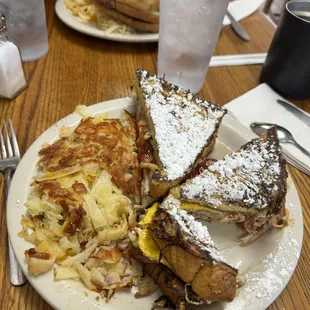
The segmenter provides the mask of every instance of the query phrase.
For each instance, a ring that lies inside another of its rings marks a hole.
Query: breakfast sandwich
[[[137,30],[148,32],[153,32],[157,33],[159,30],[159,0],[92,0],[105,14],[114,19]]]
[[[249,235],[243,239],[245,244],[255,240],[272,227],[282,227],[286,225],[285,200],[287,189],[286,181],[287,177],[286,164],[281,153],[281,149],[277,136],[276,128],[272,127],[260,137],[252,140],[241,147],[238,151],[227,155],[220,161],[207,160],[196,171],[192,173],[192,177],[179,187],[172,190],[174,196],[182,201],[181,208],[199,218],[209,221],[216,221],[230,223],[242,223],[245,230]]]
[[[149,195],[153,197],[160,197],[166,194],[170,187],[177,185],[188,175],[193,168],[211,152],[214,146],[217,135],[218,129],[226,110],[217,105],[197,97],[181,88],[166,81],[162,78],[152,75],[145,71],[137,70],[137,78],[136,89],[138,101],[137,112],[138,140],[137,142],[138,150],[138,159],[143,170],[142,195]]]
[[[148,210],[143,220],[139,223],[140,227],[138,231],[138,248],[141,252],[144,259],[135,255],[138,259],[146,264],[146,270],[149,274],[159,285],[163,293],[167,295],[171,302],[176,303],[174,295],[176,291],[180,292],[178,302],[184,304],[191,303],[196,304],[217,301],[232,301],[236,293],[236,280],[238,271],[226,263],[217,250],[209,234],[207,227],[198,222],[189,214],[185,211],[180,209],[180,201],[169,195],[161,204],[156,203]],[[161,277],[165,277],[172,281],[163,281]],[[170,294],[173,290],[174,294]]]

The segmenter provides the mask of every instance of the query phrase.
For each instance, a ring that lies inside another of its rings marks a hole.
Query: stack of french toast
[[[228,264],[218,251],[209,233],[206,225],[202,225],[197,219],[209,222],[236,223],[243,227],[245,235],[241,241],[241,245],[247,245],[271,229],[284,227],[287,222],[285,210],[286,180],[288,175],[277,136],[276,128],[270,128],[262,136],[252,140],[220,160],[209,159],[208,155],[213,149],[222,120],[227,111],[220,106],[199,98],[185,90],[145,71],[137,70],[136,90],[137,94],[137,135],[138,157],[143,174],[142,187],[142,194],[145,204],[152,205],[146,208],[145,215],[138,225],[138,243],[132,249],[130,254],[143,264],[146,271],[158,285],[167,299],[179,309],[184,309],[190,304],[200,304],[218,301],[232,301],[236,295],[238,270]]]
[[[137,31],[159,33],[159,0],[92,0],[92,2],[100,8],[100,10],[110,17],[121,22],[122,23],[133,28]]]

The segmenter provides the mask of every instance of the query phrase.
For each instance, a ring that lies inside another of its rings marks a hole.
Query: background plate
[[[115,34],[107,34],[102,30],[98,29],[95,25],[90,24],[84,21],[80,18],[72,15],[71,11],[66,8],[63,0],[58,0],[55,5],[55,10],[57,15],[61,21],[71,28],[77,31],[91,36],[114,41],[127,42],[134,42],[138,43],[147,42],[157,42],[159,37],[158,33],[134,34],[129,35]]]
[[[303,226],[301,206],[295,186],[289,177],[286,206],[292,219],[289,226],[281,230],[274,230],[262,237],[252,244],[246,247],[239,247],[236,242],[241,231],[236,225],[220,224],[208,224],[209,231],[220,251],[227,261],[238,268],[240,277],[247,282],[239,291],[239,294],[232,303],[214,303],[208,306],[200,306],[199,309],[218,310],[222,309],[229,310],[247,309],[256,310],[266,309],[276,298],[286,285],[292,275],[298,261],[301,249],[303,232]],[[24,155],[14,175],[9,193],[7,209],[7,224],[10,239],[17,258],[27,278],[40,295],[54,308],[64,310],[70,309],[83,310],[93,309],[112,310],[136,310],[151,309],[151,303],[161,294],[158,292],[146,298],[135,299],[129,290],[118,291],[107,305],[103,300],[96,301],[98,294],[87,290],[81,283],[73,281],[54,281],[52,271],[37,277],[29,274],[24,257],[24,251],[33,245],[18,237],[18,233],[21,229],[21,217],[26,211],[24,205],[31,190],[30,185],[36,172],[36,163],[38,159],[38,152],[44,143],[52,142],[58,138],[59,129],[63,126],[77,126],[81,119],[80,115],[73,113],[55,124],[42,134],[32,145]],[[236,150],[242,145],[254,137],[253,133],[228,116],[224,116],[215,148],[211,156],[221,158],[231,150]],[[124,98],[101,103],[88,107],[88,111],[92,114],[108,112],[108,117],[121,118],[123,108],[133,113],[135,109],[135,101],[129,98]]]

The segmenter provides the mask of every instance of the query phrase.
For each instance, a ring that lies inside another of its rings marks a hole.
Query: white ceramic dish
[[[61,21],[71,28],[77,31],[91,36],[100,38],[114,41],[142,43],[143,42],[157,42],[159,37],[158,33],[134,34],[129,35],[115,34],[107,34],[102,30],[98,29],[95,25],[90,24],[84,21],[80,18],[73,15],[66,7],[63,0],[58,0],[55,5],[55,10],[57,15]]]
[[[240,231],[235,225],[208,224],[209,230],[221,253],[229,263],[239,268],[240,276],[246,280],[246,285],[241,288],[238,295],[232,303],[215,303],[208,306],[200,306],[199,309],[218,310],[222,309],[229,310],[247,309],[256,310],[266,309],[276,298],[284,288],[292,275],[298,261],[301,249],[303,232],[303,224],[301,207],[296,189],[291,179],[289,179],[286,206],[292,219],[289,226],[281,230],[275,230],[263,236],[254,243],[247,247],[239,247],[235,241]],[[131,292],[124,290],[115,294],[109,304],[95,299],[99,295],[92,292],[84,293],[88,290],[80,283],[73,281],[67,281],[55,282],[53,278],[53,271],[37,277],[29,274],[24,258],[24,251],[33,246],[17,236],[21,228],[20,218],[26,211],[24,205],[31,190],[30,185],[33,177],[36,173],[36,163],[38,159],[38,152],[41,148],[43,143],[55,141],[58,137],[59,129],[63,126],[76,126],[82,117],[74,113],[61,120],[51,127],[36,140],[23,157],[15,173],[11,186],[8,199],[7,216],[7,222],[10,239],[17,258],[27,278],[40,295],[51,305],[56,309],[66,310],[71,309],[82,310],[104,309],[117,310],[121,309],[132,310],[151,309],[151,304],[160,294],[159,292],[145,298],[135,299]],[[212,156],[219,159],[230,150],[235,150],[254,136],[251,132],[229,116],[225,116],[219,134],[215,149]],[[134,99],[124,98],[96,104],[87,108],[91,114],[107,112],[109,117],[120,118],[124,108],[132,112],[136,109]]]

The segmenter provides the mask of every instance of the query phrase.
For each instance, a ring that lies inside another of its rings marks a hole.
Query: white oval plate
[[[218,310],[236,310],[241,309],[262,310],[267,308],[283,290],[292,275],[297,264],[301,249],[303,232],[303,223],[301,207],[296,188],[289,177],[286,206],[292,219],[290,225],[282,230],[274,230],[266,234],[252,244],[246,247],[239,247],[235,241],[241,230],[234,225],[222,224],[208,224],[209,230],[222,255],[226,258],[227,262],[239,268],[239,276],[246,281],[246,285],[241,288],[238,295],[232,303],[214,303],[208,306],[200,306],[199,309]],[[61,126],[77,126],[81,119],[80,115],[73,113],[58,122],[42,134],[32,145],[24,155],[14,175],[9,193],[7,209],[7,224],[10,239],[17,258],[28,280],[42,297],[52,306],[56,309],[64,310],[71,309],[82,310],[101,309],[118,310],[122,309],[131,310],[151,309],[151,303],[161,294],[158,292],[146,298],[135,299],[132,293],[128,290],[118,291],[107,305],[104,300],[96,301],[98,294],[88,291],[81,283],[69,280],[56,282],[53,278],[53,271],[37,277],[28,273],[24,255],[24,251],[34,246],[17,236],[21,228],[21,216],[27,214],[24,205],[31,190],[30,185],[36,173],[36,163],[38,159],[38,153],[44,143],[56,141]],[[243,144],[254,137],[254,134],[230,117],[226,115],[220,129],[215,149],[211,155],[215,158],[221,158],[230,150],[236,150]],[[101,103],[88,107],[89,113],[94,114],[107,112],[109,117],[121,118],[123,108],[134,113],[135,107],[135,101],[129,98],[124,98]]]
[[[80,18],[72,15],[71,11],[67,9],[64,3],[64,0],[58,0],[55,5],[55,10],[57,15],[61,21],[71,28],[77,31],[91,36],[100,38],[114,41],[127,42],[139,43],[146,42],[157,42],[159,37],[158,33],[134,34],[127,35],[119,34],[107,34],[102,30],[98,29],[95,25],[90,24],[86,22]]]

